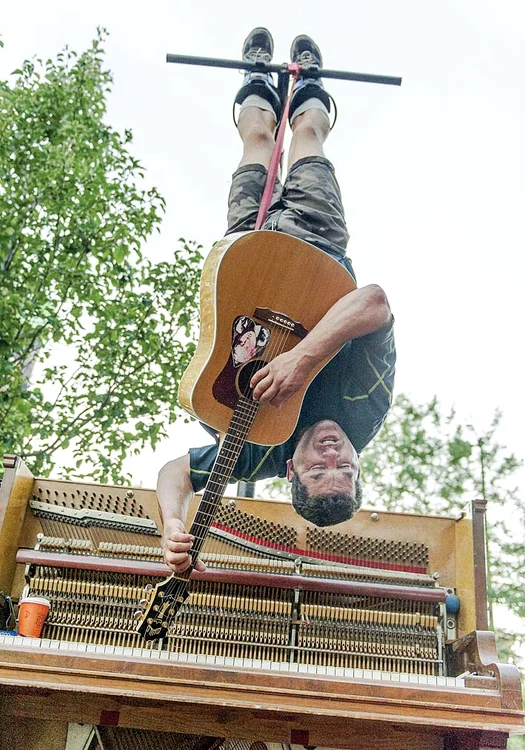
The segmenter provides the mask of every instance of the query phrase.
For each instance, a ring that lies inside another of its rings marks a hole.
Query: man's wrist
[[[179,516],[175,515],[171,515],[164,519],[164,527],[168,526],[172,527],[174,526],[178,528],[182,531],[185,531],[185,525],[183,520]]]
[[[296,367],[300,375],[304,377],[307,377],[311,371],[324,357],[316,354],[310,347],[305,346],[301,349],[303,341],[295,347],[296,357]]]

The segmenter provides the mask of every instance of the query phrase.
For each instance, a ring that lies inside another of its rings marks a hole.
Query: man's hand
[[[193,537],[185,531],[184,523],[179,518],[171,518],[166,520],[164,527],[163,547],[164,551],[164,559],[171,570],[175,573],[181,573],[190,567],[191,562],[191,558],[189,554],[193,541]],[[203,572],[206,568],[204,563],[198,558],[194,569]]]
[[[387,298],[383,290],[374,283],[348,293],[336,302],[308,334],[292,349],[278,356],[253,375],[250,382],[255,400],[263,404],[270,404],[279,407],[299,390],[314,367],[328,357],[332,357],[347,342],[376,331],[391,321],[391,313]]]
[[[253,399],[263,404],[272,404],[272,406],[279,407],[298,391],[307,376],[308,372],[297,356],[295,348],[278,356],[254,374],[250,382],[251,387],[254,388]]]

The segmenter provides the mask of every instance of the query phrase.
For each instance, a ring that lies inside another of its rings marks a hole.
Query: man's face
[[[287,477],[290,481],[295,474],[311,496],[344,493],[348,493],[355,496],[357,478],[359,474],[359,466],[357,454],[349,439],[337,423],[330,420],[325,420],[314,425],[303,434],[294,453],[293,459],[287,461]]]

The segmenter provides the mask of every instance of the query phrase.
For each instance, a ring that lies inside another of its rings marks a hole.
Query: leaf
[[[127,249],[121,246],[116,248],[113,252],[113,255],[116,262],[120,264],[124,261],[127,255]]]
[[[454,438],[449,444],[449,450],[451,457],[454,462],[457,462],[463,458],[471,457],[473,448],[472,444],[466,441],[459,438]]]

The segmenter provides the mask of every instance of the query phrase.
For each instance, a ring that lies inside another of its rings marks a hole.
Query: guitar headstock
[[[188,597],[188,590],[186,579],[179,579],[174,576],[171,576],[164,581],[152,588],[148,601],[145,602],[144,611],[139,611],[140,619],[136,630],[148,641],[159,640],[165,637],[169,626],[182,605]]]

